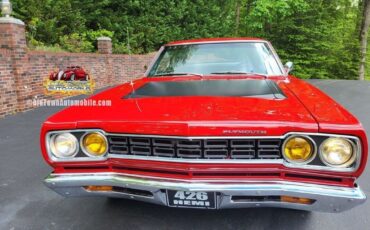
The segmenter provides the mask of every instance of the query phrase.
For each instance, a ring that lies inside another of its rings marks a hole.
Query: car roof
[[[246,37],[241,37],[237,38],[208,38],[198,39],[182,40],[170,42],[165,45],[166,46],[178,45],[193,44],[210,43],[214,43],[233,42],[243,42],[254,41],[267,42],[266,40],[258,38]]]

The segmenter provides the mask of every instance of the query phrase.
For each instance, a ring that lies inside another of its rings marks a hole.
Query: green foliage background
[[[12,0],[14,11],[14,16],[26,22],[28,46],[32,49],[78,52],[96,52],[96,38],[100,36],[110,36],[113,41],[114,53],[148,53],[156,50],[165,43],[174,40],[209,37],[224,37],[247,36],[265,38],[272,42],[284,62],[289,60],[295,62],[295,69],[294,74],[302,78],[329,78],[356,79],[358,75],[359,57],[359,29],[362,11],[361,6],[361,0],[119,0]]]

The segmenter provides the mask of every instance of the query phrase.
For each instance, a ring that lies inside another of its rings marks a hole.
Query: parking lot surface
[[[42,183],[43,178],[52,170],[41,157],[39,143],[39,132],[41,123],[49,116],[63,108],[53,107],[44,107],[0,119],[0,229],[108,229],[235,229],[362,229],[370,229],[370,201],[352,210],[337,214],[333,214],[269,208],[220,210],[216,211],[187,209],[176,209],[148,204],[129,200],[115,200],[104,198],[64,198],[45,187]],[[360,119],[367,131],[368,137],[370,136],[370,82],[334,80],[311,80],[310,82],[323,90],[347,108]],[[370,171],[368,166],[363,176],[359,179],[359,183],[366,195],[370,197]]]

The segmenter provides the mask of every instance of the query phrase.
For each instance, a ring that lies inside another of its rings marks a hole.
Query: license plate
[[[195,208],[214,209],[216,208],[215,197],[215,192],[195,192],[181,191],[167,190],[167,196],[168,206],[172,207],[191,208]]]

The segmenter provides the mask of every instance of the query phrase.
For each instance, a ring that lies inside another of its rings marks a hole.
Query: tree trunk
[[[237,36],[239,36],[239,32],[240,18],[240,6],[241,8],[240,0],[237,0],[236,11],[236,19],[235,34]]]
[[[364,0],[362,20],[360,34],[360,61],[359,76],[359,80],[364,80],[365,78],[366,55],[367,51],[367,43],[368,31],[370,24],[370,0]]]

